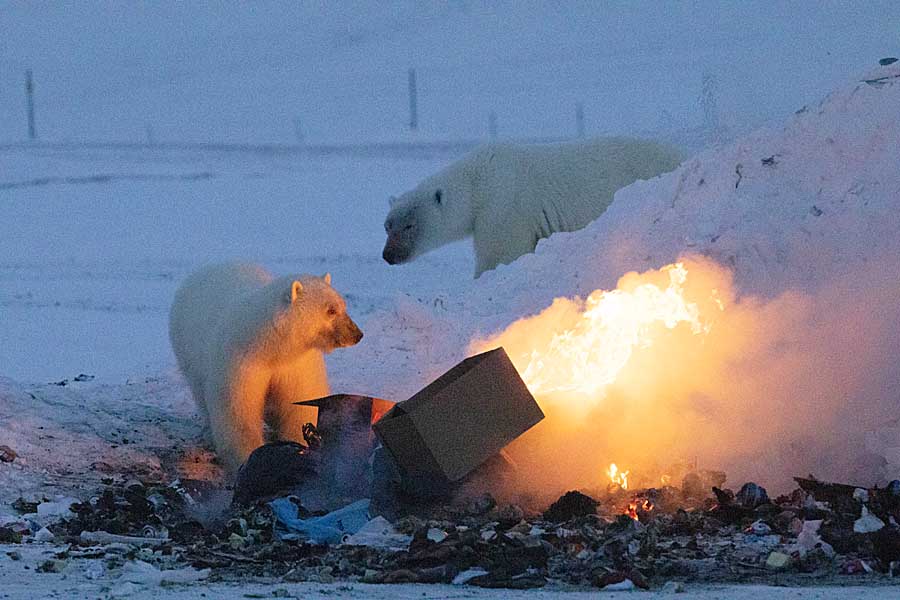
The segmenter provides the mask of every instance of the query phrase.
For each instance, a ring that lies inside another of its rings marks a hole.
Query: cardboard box
[[[503,349],[499,348],[466,359],[410,398],[395,405],[373,425],[375,432],[394,460],[403,475],[420,480],[431,480],[435,482],[458,482],[516,438],[543,419],[544,415]]]

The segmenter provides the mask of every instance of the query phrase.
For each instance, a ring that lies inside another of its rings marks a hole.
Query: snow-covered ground
[[[223,600],[242,600],[246,598],[338,598],[350,600],[425,600],[474,598],[512,600],[540,600],[562,598],[569,600],[590,600],[600,596],[617,597],[617,593],[579,590],[490,590],[463,586],[402,584],[380,585],[353,583],[270,583],[259,581],[244,581],[237,583],[206,583],[202,585],[158,586],[133,586],[129,588],[104,574],[99,560],[74,561],[60,573],[35,573],[34,569],[41,562],[52,558],[55,550],[47,544],[35,544],[24,547],[0,545],[0,597],[10,600],[89,598],[123,598],[195,600],[202,598],[219,598]],[[889,600],[900,598],[900,590],[893,586],[865,586],[856,584],[852,586],[811,587],[805,588],[751,585],[743,586],[687,585],[684,593],[677,596],[686,600],[753,600],[760,598],[775,600],[867,600],[874,598]],[[670,592],[640,592],[640,597],[650,599],[671,597]],[[7,555],[8,551],[18,551],[22,558],[13,560]]]

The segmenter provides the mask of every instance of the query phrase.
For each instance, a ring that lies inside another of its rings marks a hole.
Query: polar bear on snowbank
[[[675,169],[682,162],[679,150],[653,141],[614,137],[585,142],[523,145],[519,144],[499,144],[482,147],[419,184],[416,188],[393,200],[385,222],[387,238],[382,257],[390,264],[405,263],[433,249],[469,236],[473,236],[476,259],[475,277],[501,264],[507,264],[524,254],[533,252],[539,240],[556,232],[580,230],[604,212],[611,202],[616,191],[640,179],[648,179]]]
[[[327,396],[329,392],[324,355],[336,348],[355,345],[364,335],[347,314],[344,299],[332,288],[330,275],[319,277],[304,275],[275,278],[258,265],[236,263],[207,267],[187,278],[176,293],[170,314],[170,340],[179,366],[187,380],[205,421],[220,460],[234,473],[252,451],[264,443],[264,423],[269,423],[278,439],[302,441],[302,425],[315,421],[315,408],[293,406],[293,402]]]

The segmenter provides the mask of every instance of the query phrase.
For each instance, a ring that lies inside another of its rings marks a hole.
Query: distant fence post
[[[575,111],[576,129],[577,137],[581,138],[585,137],[585,130],[584,113],[583,104],[579,101],[575,106]]]
[[[410,118],[409,125],[410,131],[416,131],[418,127],[417,91],[416,72],[414,68],[410,68],[408,72],[408,82],[409,104]]]
[[[25,86],[27,109],[28,133],[30,140],[36,140],[36,134],[35,119],[33,94],[34,88],[32,70],[28,69],[26,72],[26,79]]]
[[[294,118],[293,123],[294,128],[294,132],[297,144],[303,145],[305,141],[305,137],[301,118]]]
[[[498,134],[498,120],[496,112],[491,111],[488,116],[488,120],[489,134],[492,139],[497,138]]]

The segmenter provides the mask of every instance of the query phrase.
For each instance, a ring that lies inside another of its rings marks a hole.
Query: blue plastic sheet
[[[302,538],[315,543],[323,543],[336,544],[342,542],[345,536],[351,535],[359,531],[369,520],[368,514],[370,503],[369,499],[360,500],[323,516],[306,519],[298,519],[298,506],[286,498],[280,498],[269,502],[277,519],[276,532],[280,539]]]

